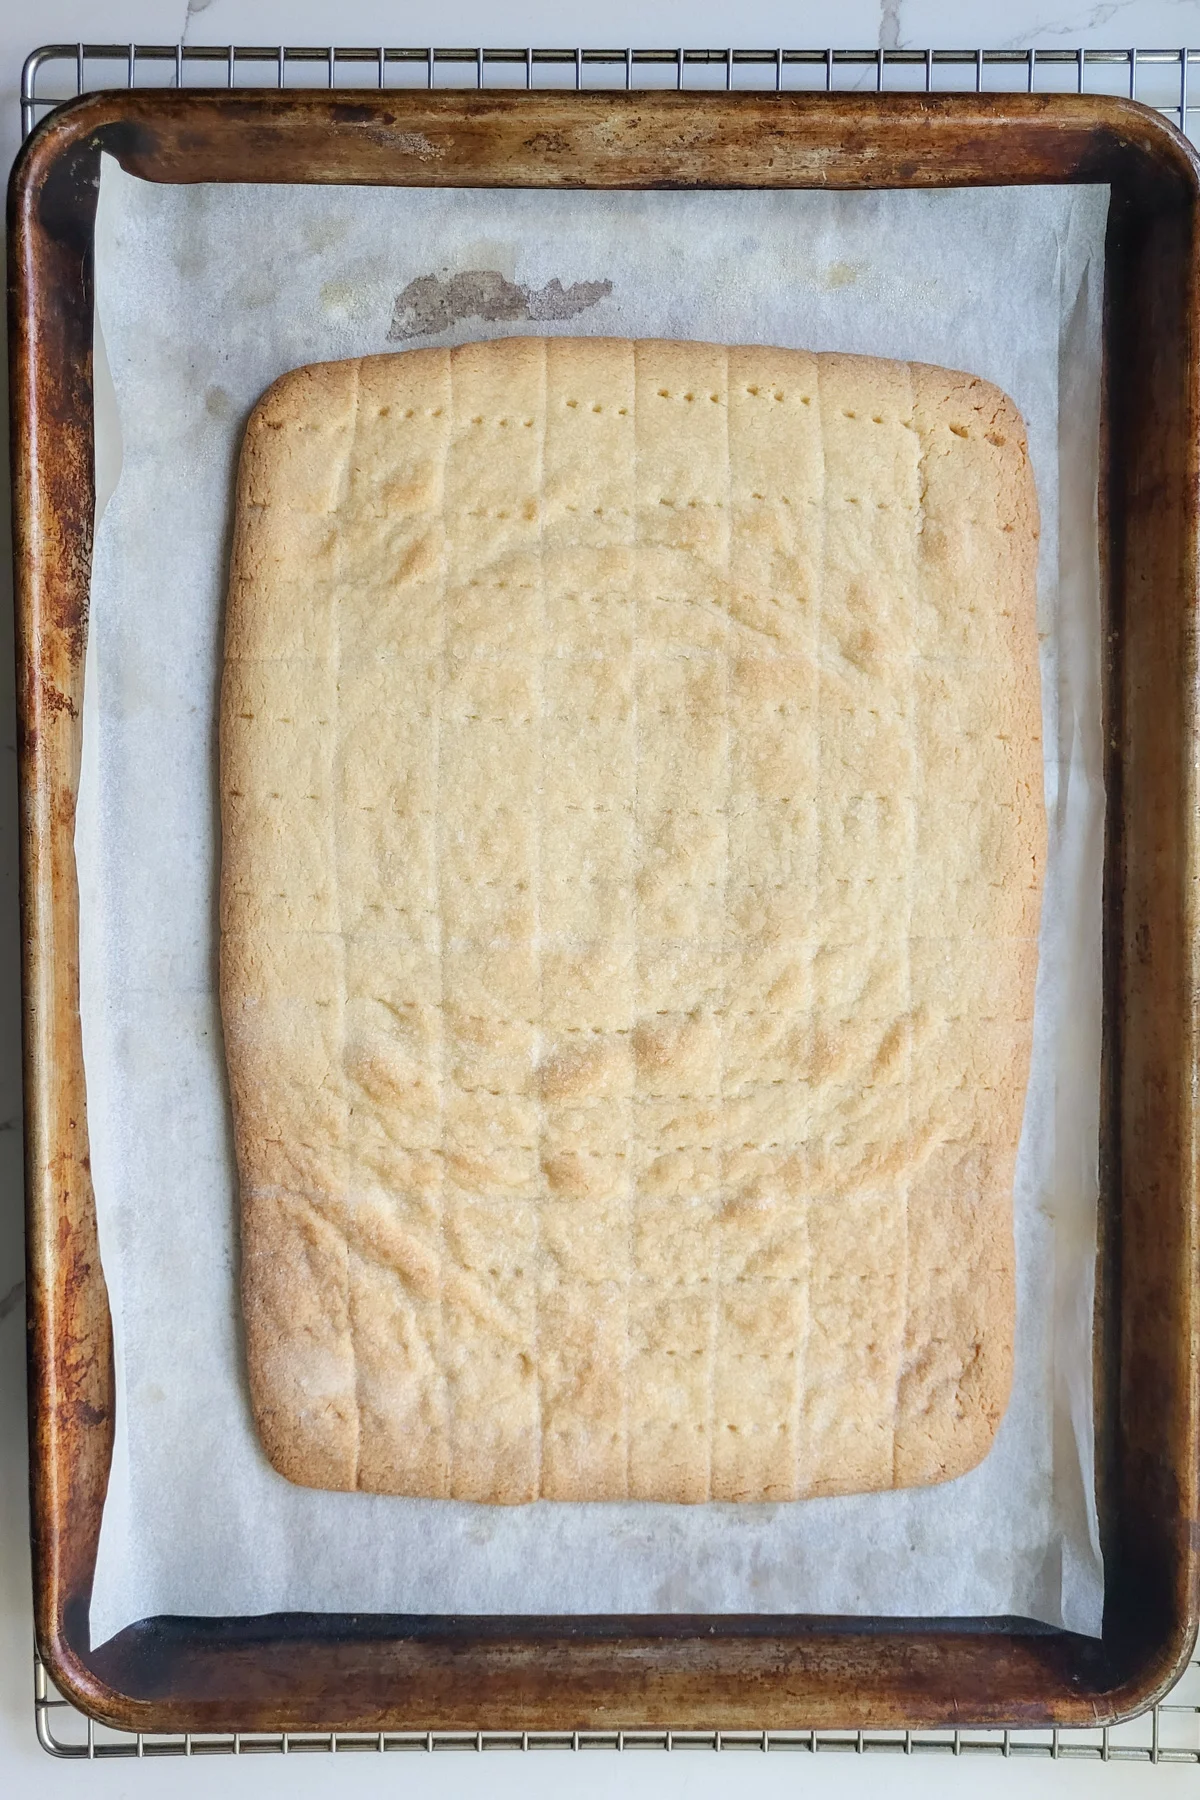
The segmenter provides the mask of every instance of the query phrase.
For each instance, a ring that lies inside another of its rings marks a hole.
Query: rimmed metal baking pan
[[[96,1718],[133,1730],[573,1730],[651,1727],[757,1729],[1104,1723],[1142,1708],[1179,1674],[1196,1634],[1200,1551],[1195,1148],[1197,483],[1200,163],[1182,137],[1145,107],[1089,96],[471,92],[357,94],[146,91],[89,96],[53,113],[30,138],[12,176],[9,222],[21,803],[34,1568],[38,1645],[56,1684]],[[112,1444],[114,1397],[110,1318],[97,1246],[78,1006],[78,906],[73,845],[93,510],[92,235],[102,150],[144,180],[572,187],[933,187],[1092,181],[1110,183],[1101,485],[1108,816],[1105,862],[1104,1067],[1097,1402],[1107,1599],[1100,1641],[1017,1621],[752,1616],[502,1617],[290,1616],[143,1620],[93,1652],[87,1610]]]

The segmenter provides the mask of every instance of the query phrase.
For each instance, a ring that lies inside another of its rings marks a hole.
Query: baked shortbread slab
[[[507,1503],[534,1500],[772,1501],[936,1482],[968,1470],[988,1451],[1009,1394],[1014,1318],[1011,1182],[1027,1083],[1045,830],[1035,608],[1036,501],[1021,417],[1001,391],[966,374],[876,359],[678,342],[518,338],[302,368],[275,383],[249,418],[240,467],[221,703],[221,994],[241,1193],[244,1309],[253,1410],[270,1461],[291,1480],[323,1487]]]

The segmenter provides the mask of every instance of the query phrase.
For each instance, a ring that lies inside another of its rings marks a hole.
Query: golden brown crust
[[[1036,504],[1020,415],[989,383],[922,365],[682,343],[514,339],[301,369],[273,385],[250,417],[240,467],[221,706],[221,992],[243,1208],[243,1289],[253,1402],[264,1447],[281,1473],[313,1485],[503,1502],[533,1499],[775,1500],[946,1480],[985,1455],[1008,1399],[1013,1337],[1012,1171],[1027,1079],[1044,840],[1035,604]]]

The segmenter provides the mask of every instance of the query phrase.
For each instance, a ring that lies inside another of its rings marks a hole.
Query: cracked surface
[[[984,1455],[1007,1402],[1013,1338],[1011,1183],[1028,1067],[1044,838],[1035,601],[1036,505],[1020,415],[986,382],[918,365],[706,344],[524,338],[309,367],[276,382],[250,417],[241,461],[221,712],[221,991],[243,1210],[243,1288],[252,1394],[261,1438],[277,1469],[310,1485],[503,1502],[535,1499],[772,1500],[936,1482]]]

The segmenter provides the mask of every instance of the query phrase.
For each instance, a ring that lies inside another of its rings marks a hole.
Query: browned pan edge
[[[1089,96],[169,92],[93,95],[52,113],[25,146],[10,183],[10,297],[21,796],[33,1523],[37,1639],[55,1682],[95,1716],[125,1728],[560,1729],[649,1726],[755,1728],[1099,1723],[1136,1712],[1173,1681],[1189,1653],[1197,1622],[1197,1298],[1193,1120],[1195,615],[1197,591],[1197,160],[1183,138],[1146,107]],[[1107,622],[1104,656],[1109,808],[1106,860],[1102,1289],[1107,1600],[1103,1640],[984,1622],[781,1618],[364,1618],[343,1615],[143,1622],[92,1653],[86,1616],[113,1434],[111,1335],[90,1186],[78,1003],[78,907],[72,847],[93,506],[91,354],[91,241],[101,148],[144,179],[582,187],[924,187],[1103,180],[1113,187],[1107,273],[1104,522]]]

